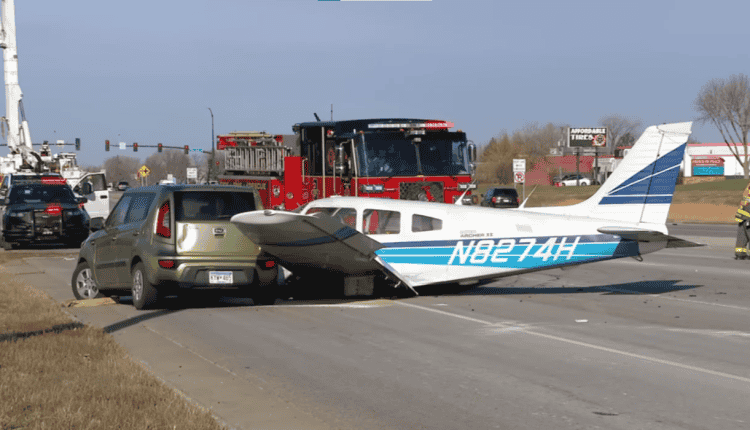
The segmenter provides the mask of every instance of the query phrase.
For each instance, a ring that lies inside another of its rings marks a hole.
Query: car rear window
[[[12,204],[19,203],[78,203],[69,186],[55,186],[31,184],[25,185],[14,186],[11,191],[9,198]]]
[[[517,196],[517,194],[516,190],[512,189],[495,189],[493,193],[494,198],[495,197],[502,196],[508,196],[513,197]]]
[[[253,192],[204,191],[185,191],[175,193],[175,220],[179,222],[191,221],[227,220],[234,215],[241,213],[255,210],[255,201]]]

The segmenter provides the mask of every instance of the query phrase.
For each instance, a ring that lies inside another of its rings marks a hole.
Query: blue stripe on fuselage
[[[638,243],[610,235],[591,235],[589,236],[577,236],[509,238],[488,238],[425,242],[411,242],[391,243],[375,253],[389,264],[418,264],[452,266],[470,266],[515,269],[524,269],[567,265],[638,255]]]

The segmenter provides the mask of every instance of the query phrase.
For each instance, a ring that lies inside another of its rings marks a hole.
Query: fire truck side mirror
[[[468,149],[469,155],[468,153],[469,158],[469,162],[473,164],[474,163],[476,162],[477,156],[476,147],[473,143],[469,143],[468,145]]]
[[[348,162],[343,144],[336,145],[335,171],[336,174],[346,174],[348,170]]]

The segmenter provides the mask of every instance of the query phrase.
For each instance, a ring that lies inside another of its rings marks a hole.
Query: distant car
[[[233,215],[262,208],[260,197],[253,188],[182,184],[178,185],[158,185],[134,188],[125,191],[106,221],[95,219],[91,222],[92,234],[83,244],[79,253],[78,264],[72,276],[72,291],[77,300],[101,297],[103,291],[126,290],[132,297],[133,305],[139,310],[157,306],[161,298],[189,290],[212,288],[232,288],[243,292],[257,304],[273,303],[277,293],[278,266],[273,258],[261,253],[261,249],[229,221]]]
[[[125,191],[130,188],[129,185],[130,184],[126,181],[119,181],[117,185],[117,190],[120,191]]]
[[[89,235],[90,217],[82,206],[87,200],[83,197],[76,197],[64,179],[60,178],[58,183],[43,183],[32,179],[28,182],[22,181],[12,184],[0,194],[0,215],[2,232],[0,240],[4,249],[8,250],[34,243],[64,242],[70,246],[78,247]]]
[[[592,179],[582,175],[571,174],[573,175],[566,175],[559,179],[555,181],[555,186],[559,187],[566,186],[576,186],[578,185],[583,186],[587,186],[592,185]]]
[[[480,203],[480,206],[499,208],[515,208],[519,207],[520,201],[518,194],[515,188],[494,187],[487,190]]]

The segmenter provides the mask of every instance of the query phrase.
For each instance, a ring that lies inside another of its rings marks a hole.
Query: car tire
[[[9,251],[15,248],[16,244],[13,242],[9,242],[3,239],[2,240],[2,248],[7,251]]]
[[[279,294],[278,273],[278,265],[275,265],[273,269],[267,270],[263,270],[255,269],[255,278],[252,287],[251,297],[255,305],[273,305],[275,302]]]
[[[93,278],[93,274],[88,262],[84,261],[84,262],[79,263],[73,273],[71,282],[73,294],[77,300],[84,300],[105,297],[99,290]]]
[[[132,283],[131,288],[133,306],[137,309],[140,310],[150,309],[156,306],[159,300],[159,295],[158,291],[147,279],[145,271],[145,267],[141,261],[133,267],[131,274],[131,279]]]

